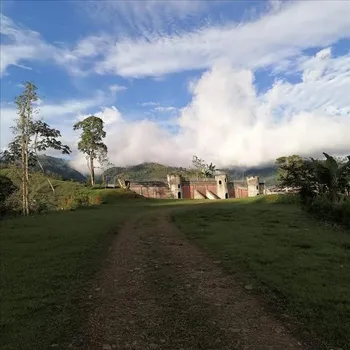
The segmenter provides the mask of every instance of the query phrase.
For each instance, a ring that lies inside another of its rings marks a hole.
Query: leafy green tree
[[[24,90],[22,94],[17,97],[15,101],[17,106],[18,116],[15,121],[15,125],[12,129],[14,134],[14,138],[9,144],[7,150],[2,154],[5,162],[16,165],[20,170],[21,187],[22,197],[22,209],[23,215],[28,215],[30,209],[29,200],[30,172],[30,167],[34,166],[38,163],[43,172],[45,172],[38,158],[38,152],[48,149],[54,149],[59,150],[65,154],[69,154],[70,150],[68,146],[63,144],[57,139],[62,136],[58,130],[50,128],[48,124],[36,118],[38,111],[35,107],[35,104],[38,99],[37,88],[32,82],[26,82],[24,86]],[[48,177],[49,184],[54,193],[54,189]]]
[[[90,182],[92,186],[95,184],[95,167],[96,169],[95,160],[97,160],[100,164],[106,158],[108,149],[102,140],[106,137],[106,133],[103,128],[104,127],[104,123],[102,119],[94,116],[90,116],[79,122],[73,126],[73,130],[82,130],[81,137],[78,146],[79,151],[80,151],[86,155],[87,163],[89,169],[90,175]]]

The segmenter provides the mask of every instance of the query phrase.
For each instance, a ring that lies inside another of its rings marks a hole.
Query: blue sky
[[[41,99],[39,106],[41,117],[62,131],[63,139],[73,147],[72,164],[81,170],[85,165],[85,159],[75,151],[78,135],[72,131],[72,124],[90,114],[99,115],[105,122],[110,159],[117,165],[135,164],[144,161],[156,161],[169,164],[188,165],[194,153],[220,166],[241,165],[257,165],[273,161],[278,156],[293,153],[318,156],[322,151],[339,154],[350,154],[350,102],[348,97],[350,89],[350,1],[308,1],[302,2],[280,1],[151,1],[3,1],[1,12],[1,147],[4,148],[12,136],[9,128],[16,113],[12,101],[21,91],[21,82],[31,80],[37,85]]]

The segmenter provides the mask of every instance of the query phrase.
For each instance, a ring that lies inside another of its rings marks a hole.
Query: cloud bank
[[[72,125],[79,119],[92,114],[99,116],[106,122],[107,144],[111,161],[117,165],[128,165],[149,161],[178,165],[190,165],[193,153],[221,167],[239,165],[253,166],[274,161],[277,157],[293,153],[318,156],[324,151],[335,154],[350,154],[350,48],[333,57],[331,45],[350,38],[350,1],[324,1],[321,6],[314,1],[269,2],[270,8],[245,21],[205,20],[182,26],[193,18],[197,20],[208,10],[209,3],[176,1],[158,2],[152,0],[139,2],[86,2],[86,10],[101,20],[107,12],[114,21],[116,13],[129,30],[108,30],[81,37],[75,43],[48,43],[41,34],[26,28],[1,14],[1,33],[4,38],[1,44],[1,74],[6,75],[9,66],[27,68],[31,61],[49,62],[66,69],[69,74],[81,77],[101,75],[110,78],[115,76],[128,78],[161,77],[167,74],[195,70],[205,72],[189,84],[190,102],[181,108],[165,106],[155,98],[148,102],[137,96],[144,110],[133,122],[123,107],[114,102],[115,95],[126,88],[115,84],[109,87],[107,92],[97,91],[92,97],[80,100],[74,99],[40,105],[43,117],[50,117],[49,123],[60,129],[72,148],[76,147],[78,135],[72,132]],[[15,112],[12,106],[7,105],[1,109],[1,147],[9,137],[6,131]],[[262,90],[257,88],[258,83],[265,83],[264,78],[256,82],[258,71],[264,70],[279,78]],[[73,164],[81,170],[85,170],[85,157],[74,152]],[[153,112],[159,117],[156,121],[148,117]],[[106,29],[113,22],[106,19]]]
[[[255,85],[253,70],[237,69],[229,63],[220,63],[204,73],[201,78],[189,85],[192,95],[191,103],[179,110],[177,116],[171,121],[178,126],[178,133],[172,133],[152,121],[128,122],[121,114],[116,107],[106,108],[96,114],[106,122],[107,137],[106,141],[112,163],[119,165],[130,165],[145,161],[154,161],[174,165],[189,165],[193,155],[195,154],[221,167],[232,166],[254,166],[272,162],[279,156],[294,154],[319,156],[324,151],[334,154],[350,154],[350,103],[347,95],[350,90],[350,55],[332,59],[331,48],[319,51],[314,57],[302,57],[299,69],[300,83],[293,84],[283,81],[276,81],[273,86],[264,93],[258,94]],[[85,166],[85,159],[78,155],[73,164],[82,170]]]

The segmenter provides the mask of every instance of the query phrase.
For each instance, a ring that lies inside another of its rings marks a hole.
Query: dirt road
[[[227,349],[287,350],[306,349],[299,341],[289,334],[285,327],[268,312],[254,295],[231,276],[223,272],[218,261],[212,261],[203,250],[190,243],[174,225],[164,210],[164,214],[154,212],[151,217],[142,216],[127,223],[115,239],[104,267],[93,288],[93,294],[88,296],[95,306],[87,322],[84,338],[78,349],[167,349],[171,350],[210,349],[214,350]]]

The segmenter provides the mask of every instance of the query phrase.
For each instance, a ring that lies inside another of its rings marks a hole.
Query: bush
[[[101,196],[97,194],[90,194],[89,199],[89,204],[92,205],[101,205],[103,201]]]
[[[17,188],[12,181],[8,177],[1,175],[0,176],[0,202],[4,202],[11,194],[17,190]]]
[[[12,215],[17,212],[18,208],[17,197],[18,197],[17,192],[18,194],[17,188],[11,179],[10,179],[6,176],[0,175],[0,217],[4,217]]]
[[[307,210],[318,217],[323,219],[327,221],[333,221],[340,224],[350,227],[350,198],[345,198],[338,202],[332,202],[324,196],[319,195],[315,197],[316,198],[305,206]]]
[[[58,206],[60,210],[75,210],[81,207],[93,206],[102,204],[103,201],[101,196],[85,189],[74,192],[72,195],[71,195],[64,197],[59,201],[59,205]]]

